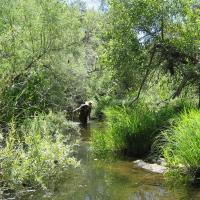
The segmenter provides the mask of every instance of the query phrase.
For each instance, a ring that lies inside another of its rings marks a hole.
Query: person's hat
[[[90,101],[86,101],[85,104],[88,105],[92,105],[92,102]]]

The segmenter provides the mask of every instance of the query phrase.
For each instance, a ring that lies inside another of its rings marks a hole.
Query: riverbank
[[[127,156],[142,159],[164,158],[168,169],[165,174],[166,181],[171,181],[177,185],[192,185],[197,184],[200,176],[199,170],[200,164],[199,156],[200,138],[200,113],[198,109],[193,108],[191,104],[186,104],[186,102],[175,102],[174,105],[165,105],[154,109],[147,104],[139,104],[135,107],[131,106],[117,107],[110,107],[105,110],[106,119],[109,127],[103,131],[99,130],[92,134],[91,143],[93,154],[98,158],[103,158],[119,156]]]
[[[151,199],[168,200],[190,199],[198,200],[200,196],[200,192],[198,190],[182,188],[171,190],[166,186],[163,177],[163,175],[151,172],[138,168],[131,159],[124,158],[112,160],[102,160],[91,156],[90,135],[96,132],[97,129],[102,131],[106,129],[106,124],[92,121],[90,124],[89,129],[82,130],[82,139],[77,157],[80,161],[80,168],[72,172],[64,174],[60,177],[58,182],[51,185],[51,189],[44,191],[38,191],[30,195],[24,196],[24,200],[28,200],[35,199],[39,200],[48,199],[71,200],[80,200],[84,199],[97,200],[114,200],[118,199],[122,200],[133,199],[143,199],[147,198]]]
[[[74,157],[80,138],[79,127],[66,119],[63,113],[57,113],[49,112],[49,114],[42,114],[35,116],[32,118],[27,118],[20,126],[13,122],[9,125],[6,137],[2,137],[3,141],[1,141],[2,146],[0,148],[0,184],[1,182],[0,194],[3,200],[5,196],[13,195],[15,196],[19,193],[34,191],[40,188],[44,189],[48,188],[49,181],[56,181],[58,176],[72,168],[73,169],[79,166],[78,160]]]

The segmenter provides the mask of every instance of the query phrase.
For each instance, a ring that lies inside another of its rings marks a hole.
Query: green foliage
[[[163,133],[166,143],[163,148],[163,154],[169,168],[169,172],[165,175],[171,180],[179,182],[184,180],[187,173],[187,180],[193,181],[197,178],[199,178],[199,174],[200,160],[199,156],[200,154],[200,114],[199,110],[190,110],[182,113],[179,118],[177,118],[174,125],[168,130]]]
[[[9,131],[6,141],[6,146],[0,149],[1,170],[2,176],[2,181],[8,186],[14,188],[18,187],[22,187],[22,185],[31,186],[45,186],[51,177],[56,178],[55,175],[60,173],[70,167],[77,167],[78,163],[73,155],[75,148],[78,143],[78,128],[67,121],[61,113],[56,114],[50,113],[47,115],[40,115],[36,116],[32,119],[28,119],[21,127],[17,129],[14,122],[10,124]],[[75,138],[74,133],[76,136]]]
[[[70,4],[69,1],[45,0],[20,0],[12,1],[2,0],[0,3],[0,67],[0,125],[2,128],[2,132],[0,136],[0,144],[2,147],[0,150],[1,165],[0,169],[3,174],[2,180],[10,186],[32,185],[43,184],[51,177],[71,166],[76,166],[78,162],[74,159],[72,155],[78,143],[79,133],[73,123],[66,121],[66,117],[70,118],[70,114],[80,101],[87,99],[94,96],[94,84],[97,79],[100,85],[96,91],[101,90],[101,82],[100,78],[102,74],[101,68],[97,63],[97,49],[101,43],[99,35],[103,21],[103,17],[95,11],[80,10],[85,7],[80,1]],[[65,110],[65,116],[59,112]]]
[[[75,142],[76,140],[79,136],[79,129],[73,122],[69,121],[67,121],[65,115],[62,113],[61,112],[57,113],[56,114],[50,111],[49,114],[43,114],[35,115],[34,118],[30,118],[24,121],[22,125],[21,126],[21,131],[25,133],[28,132],[33,132],[37,131],[38,132],[42,135],[43,132],[47,132],[50,136],[55,137],[62,134],[65,138],[65,140],[67,139],[71,142]]]
[[[195,0],[188,1],[184,0],[171,1],[161,0],[108,0],[108,11],[104,0],[100,1],[102,12],[87,10],[85,2],[78,0],[67,1],[49,0],[17,0],[13,1],[1,0],[0,5],[0,108],[0,124],[3,128],[0,138],[0,143],[2,147],[0,152],[2,179],[10,185],[33,184],[43,185],[47,179],[53,176],[61,169],[76,165],[77,161],[73,158],[72,154],[76,146],[79,135],[76,127],[65,119],[80,102],[89,98],[96,103],[94,111],[95,115],[100,116],[103,109],[108,121],[108,129],[103,133],[97,132],[92,135],[92,147],[95,153],[104,157],[110,153],[124,153],[139,156],[149,153],[152,144],[161,131],[169,126],[171,120],[176,121],[170,130],[165,132],[161,139],[167,142],[164,150],[164,154],[171,168],[170,173],[182,177],[182,168],[175,167],[181,165],[189,172],[189,176],[195,177],[199,170],[198,145],[198,112],[193,110],[181,115],[180,119],[176,119],[177,114],[185,107],[191,107],[185,104],[185,99],[189,96],[192,102],[196,101],[196,94],[199,89],[199,29],[200,25],[199,16],[199,3]],[[183,101],[177,102],[173,100],[164,105],[172,90],[174,94],[170,96],[174,99],[182,94]],[[183,140],[192,141],[193,152],[189,152],[188,143]],[[136,97],[141,98],[141,102],[132,101]],[[66,117],[59,112],[65,110]],[[142,90],[148,91],[143,95]],[[170,72],[170,78],[166,72]],[[188,150],[184,151],[187,146]]]
[[[103,64],[113,70],[115,80],[118,85],[117,95],[123,94],[122,95],[138,90],[139,88],[146,89],[152,80],[157,80],[159,74],[168,74],[165,72],[170,72],[174,79],[173,88],[168,92],[176,91],[173,97],[179,96],[183,89],[190,84],[195,89],[193,94],[197,94],[196,89],[199,82],[198,56],[199,48],[199,39],[198,35],[199,31],[199,21],[198,19],[199,5],[195,0],[190,1],[184,0],[173,1],[155,0],[146,1],[144,0],[128,0],[124,1],[118,0],[109,0],[109,10],[107,20],[108,27],[106,28],[105,33],[106,42],[104,44],[105,49],[101,57]]]
[[[82,18],[79,10],[59,1],[53,0],[48,1],[26,0],[18,0],[11,3],[6,0],[0,2],[1,13],[0,11],[0,24],[2,24],[2,28],[0,32],[0,77],[1,75],[0,84],[0,121],[10,121],[13,117],[19,119],[25,118],[30,116],[37,112],[46,112],[50,109],[57,111],[65,109],[69,111],[72,107],[76,106],[76,100],[78,95],[86,99],[87,73],[85,66],[84,38],[85,34],[81,23],[88,17]]]
[[[169,124],[169,120],[176,115],[176,107],[170,106],[163,107],[158,110],[152,109],[145,104],[139,104],[134,107],[113,107],[105,109],[105,114],[107,118],[108,122],[108,130],[104,133],[94,133],[92,136],[92,147],[95,153],[99,155],[104,155],[108,152],[123,152],[131,155],[138,156],[143,156],[149,152],[152,144],[155,138],[162,129],[166,128]]]

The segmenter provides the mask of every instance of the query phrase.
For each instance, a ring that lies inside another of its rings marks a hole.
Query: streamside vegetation
[[[158,109],[158,110],[152,108],[145,103],[141,103],[132,107],[131,106],[125,107],[114,107],[106,108],[104,111],[107,121],[108,127],[105,133],[100,133],[96,132],[91,136],[93,152],[96,155],[105,156],[106,153],[123,154],[128,155],[134,157],[143,157],[148,155],[151,149],[151,147],[159,133],[170,125],[170,120],[176,117],[177,113],[180,112],[176,109],[182,109],[184,108],[176,105],[168,105]]]
[[[181,179],[187,173],[187,183],[200,178],[199,167],[199,128],[200,86],[200,22],[199,18],[200,4],[197,0],[178,0],[174,1],[156,0],[99,0],[100,9],[88,9],[87,4],[80,0],[18,0],[12,1],[0,0],[0,123],[0,183],[3,188],[9,188],[13,189],[32,186],[47,186],[50,179],[60,177],[56,175],[70,168],[75,168],[80,164],[75,156],[80,137],[79,128],[69,120],[73,120],[73,110],[83,102],[90,99],[93,103],[93,114],[95,118],[104,118],[107,128],[104,132],[95,132],[91,138],[91,143],[93,154],[104,158],[108,155],[125,155],[137,157],[145,157],[151,154],[165,159],[169,170],[166,174],[167,179]]]
[[[163,154],[169,168],[169,170],[166,174],[167,178],[168,177],[172,180],[173,184],[177,184],[180,182],[185,182],[189,181],[195,183],[199,183],[198,181],[200,173],[199,171],[200,161],[199,157],[200,153],[199,147],[200,145],[200,114],[199,110],[192,109],[182,113],[172,126],[167,130],[162,133],[165,141],[163,148]]]
[[[12,189],[12,191],[28,187],[39,187],[46,188],[49,181],[58,178],[62,172],[79,166],[79,162],[75,157],[80,138],[79,127],[70,121],[73,119],[72,114],[72,110],[81,102],[91,97],[93,93],[92,87],[99,77],[97,73],[101,73],[101,69],[97,63],[97,49],[100,44],[100,36],[103,17],[96,11],[87,9],[86,5],[77,1],[61,1],[53,0],[47,1],[39,0],[18,0],[14,1],[2,0],[0,3],[0,23],[1,27],[0,34],[0,173],[1,195],[4,191]]]
[[[79,166],[79,163],[73,155],[74,152],[78,143],[79,134],[78,129],[75,125],[67,121],[62,113],[53,114],[52,112],[47,115],[43,114],[36,115],[31,119],[26,119],[20,127],[19,127],[13,122],[9,124],[9,130],[6,137],[1,138],[6,141],[1,141],[4,147],[0,150],[1,166],[1,181],[5,181],[4,187],[21,189],[25,186],[33,187],[33,186],[37,187],[41,186],[45,188],[49,181],[57,175],[70,168]]]
[[[200,23],[199,18],[200,6],[199,2],[183,0],[174,1],[152,0],[148,1],[140,0],[110,0],[108,3],[108,12],[106,13],[107,25],[104,31],[104,41],[102,44],[104,51],[100,53],[101,64],[112,71],[112,75],[110,80],[110,96],[104,93],[99,102],[104,102],[102,107],[108,124],[108,129],[100,133],[94,133],[91,138],[92,148],[95,156],[106,157],[107,154],[123,154],[136,157],[143,157],[149,155],[154,155],[165,158],[168,168],[166,175],[167,180],[181,180],[187,173],[187,184],[199,179],[199,166],[198,159],[199,153],[198,132],[199,132],[198,123],[200,99],[199,75],[200,41],[199,33]]]

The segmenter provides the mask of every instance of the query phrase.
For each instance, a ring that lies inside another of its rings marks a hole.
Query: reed
[[[137,156],[141,157],[149,153],[153,142],[156,136],[164,129],[169,125],[169,119],[173,118],[176,113],[175,108],[171,106],[166,106],[158,110],[152,109],[145,104],[141,104],[134,107],[113,107],[107,108],[104,112],[106,116],[108,123],[108,129],[103,133],[99,132],[92,135],[92,147],[94,152],[99,155],[103,155],[107,152],[121,152],[133,156]]]
[[[199,110],[191,109],[193,110],[185,111],[176,120],[173,126],[168,130],[163,133],[166,143],[163,148],[163,154],[169,168],[169,170],[166,174],[167,179],[177,183],[185,181],[185,183],[194,182],[200,177],[200,119],[200,114]]]

